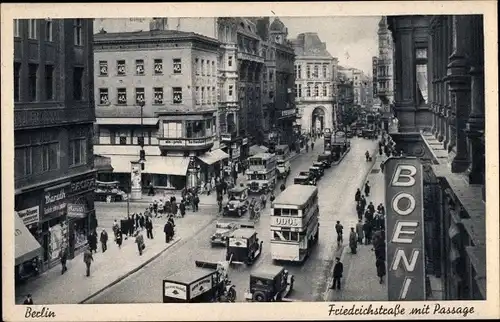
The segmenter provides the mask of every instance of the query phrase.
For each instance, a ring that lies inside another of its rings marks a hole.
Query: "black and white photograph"
[[[185,11],[181,15],[167,3],[98,5],[66,4],[58,11],[41,5],[12,6],[7,19],[2,13],[2,47],[11,52],[2,53],[2,144],[3,258],[3,299],[13,306],[4,319],[72,320],[174,319],[178,307],[186,320],[201,303],[217,304],[197,318],[217,320],[216,310],[224,310],[226,320],[264,319],[273,306],[259,306],[259,302],[271,302],[284,313],[282,319],[309,315],[304,302],[316,305],[310,316],[318,319],[430,317],[441,318],[499,317],[498,258],[498,89],[497,72],[496,15],[484,8],[497,8],[490,0],[464,5],[420,3],[430,8],[425,12],[406,12],[401,1],[393,13],[380,4],[363,8],[363,3],[279,3],[176,4]],[[105,305],[109,317],[89,316],[94,305]],[[152,304],[167,316],[130,304]],[[337,14],[327,6],[347,6]]]

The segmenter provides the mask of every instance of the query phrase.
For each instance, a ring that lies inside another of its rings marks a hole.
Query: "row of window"
[[[73,19],[74,41],[74,45],[81,46],[83,45],[83,32],[82,19]],[[38,40],[40,37],[40,33],[38,29],[38,19],[28,19],[28,38],[34,40]],[[44,41],[53,42],[53,21],[50,19],[45,19],[45,37]],[[14,37],[21,37],[20,19],[14,19]]]
[[[329,95],[329,88],[331,85],[327,83],[322,83],[324,84],[318,83],[308,83],[305,89],[305,97],[328,97]],[[304,97],[303,95],[303,91],[302,84],[295,84],[295,87],[296,97]],[[314,92],[311,91],[314,90]]]
[[[163,122],[163,138],[204,138],[212,136],[215,132],[215,121],[211,119],[200,121],[167,121]],[[185,133],[183,132],[185,127]]]
[[[164,87],[153,87],[153,104],[164,104]],[[108,88],[99,88],[99,105],[107,105],[111,104],[110,93]],[[116,105],[127,105],[128,100],[127,93],[127,88],[117,88]],[[182,87],[172,87],[172,104],[182,104],[183,102]],[[135,88],[135,101],[136,105],[146,104],[145,88]]]
[[[327,78],[329,77],[328,64],[318,64],[308,63],[306,66],[306,79],[317,78]],[[298,79],[302,79],[302,65],[298,64],[297,64],[293,67],[295,67],[295,78]],[[320,73],[320,68],[322,72],[322,74],[320,74]]]
[[[28,79],[26,84],[28,88],[26,100],[30,102],[41,101],[51,101],[55,99],[55,66],[47,64],[40,69],[38,64],[30,63],[27,64],[28,72]],[[79,101],[83,100],[84,68],[82,67],[74,67],[73,72],[73,99]],[[21,76],[22,64],[18,62],[14,62],[14,101],[19,102],[21,98]],[[42,84],[41,79],[44,80],[42,89],[37,88]]]
[[[42,173],[59,169],[60,165],[60,160],[61,154],[59,142],[51,142],[37,145],[18,147],[15,148],[15,177],[20,178],[31,175]],[[68,162],[69,166],[76,166],[86,164],[87,156],[87,140],[83,138],[78,139],[73,139],[69,141],[69,149]]]

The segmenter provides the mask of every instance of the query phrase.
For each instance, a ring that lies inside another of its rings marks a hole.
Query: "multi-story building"
[[[384,125],[384,130],[389,131],[389,121],[392,116],[392,107],[394,99],[393,92],[394,83],[393,82],[393,51],[391,31],[388,28],[387,17],[382,17],[379,23],[378,34],[378,40],[379,50],[377,64],[377,84],[376,82],[377,93],[381,106],[380,110],[382,117],[382,121]]]
[[[263,88],[264,124],[270,124],[268,137],[273,143],[280,144],[286,144],[292,146],[296,139],[294,136],[294,126],[296,115],[293,87],[295,82],[294,75],[294,50],[291,43],[288,39],[288,30],[279,18],[275,18],[270,25],[268,17],[257,20],[257,25],[258,33],[262,40],[263,50],[263,54],[265,58],[265,66],[266,70],[263,77]]]
[[[356,119],[354,112],[354,97],[353,82],[343,73],[339,72],[337,78],[336,85],[337,83],[337,102],[338,106],[337,113],[337,117],[338,127],[348,126],[353,123]]]
[[[301,126],[303,132],[321,131],[326,128],[332,129],[336,123],[336,113],[334,112],[335,100],[334,91],[338,60],[327,51],[325,43],[321,41],[317,33],[300,33],[296,39],[292,41],[296,56],[295,59],[295,80],[296,104],[299,111]]]
[[[423,183],[424,198],[425,272],[428,279],[428,296],[433,299],[460,300],[486,299],[486,251],[485,164],[484,35],[483,17],[479,15],[440,15],[436,16],[403,16],[387,17],[388,26],[393,36],[394,59],[395,101],[394,106],[400,133],[392,134],[396,147],[407,155],[419,157],[424,166]]]
[[[110,158],[114,170],[107,179],[119,180],[126,188],[149,185],[166,189],[179,189],[198,185],[200,179],[206,180],[210,175],[218,175],[221,161],[228,156],[222,151],[210,151],[214,143],[216,128],[219,42],[215,39],[192,33],[165,29],[167,25],[163,19],[152,19],[149,31],[108,33],[104,29],[94,36],[95,89],[97,118],[95,152]],[[139,160],[142,149],[146,158],[138,179],[131,181],[131,165]]]
[[[257,138],[262,136],[263,130],[261,126],[261,120],[263,116],[262,105],[262,89],[263,73],[265,66],[261,43],[262,41],[256,31],[256,19],[246,18],[238,18],[237,33],[237,38],[238,46],[237,50],[238,68],[238,95],[240,112],[239,127],[241,136],[247,138],[250,142],[255,142]],[[242,157],[245,158],[248,154],[248,144],[242,151]]]
[[[67,247],[71,259],[87,242],[87,233],[96,227],[94,204],[95,172],[93,168],[93,139],[94,105],[93,82],[92,19],[24,19],[14,21],[14,82],[15,208],[21,226],[16,225],[16,255],[16,279],[25,261],[31,260],[38,255],[43,270],[56,265],[61,247]],[[37,241],[30,242],[32,235]]]

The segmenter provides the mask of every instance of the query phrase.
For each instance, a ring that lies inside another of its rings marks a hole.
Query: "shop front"
[[[206,152],[198,157],[198,165],[200,168],[200,179],[205,183],[209,181],[213,177],[221,177],[221,172],[227,162],[226,162],[229,158],[228,154],[220,149],[217,149],[212,151]]]
[[[31,213],[30,218],[26,218],[26,211],[23,218],[20,217],[24,215],[19,213],[14,215],[15,219],[15,281],[17,282],[28,278],[35,275],[38,261],[43,256],[43,250],[39,242],[34,237],[26,225],[26,219],[30,220],[34,219],[38,222],[39,207],[33,207],[29,212]]]
[[[86,242],[86,237],[90,229],[94,229],[97,225],[94,207],[95,171],[90,171],[83,175],[70,178],[62,183],[40,189],[26,191],[21,194],[16,195],[16,210],[27,229],[42,247],[40,259],[42,271],[58,264],[60,249],[67,247],[69,254],[69,258],[73,258],[82,248]]]

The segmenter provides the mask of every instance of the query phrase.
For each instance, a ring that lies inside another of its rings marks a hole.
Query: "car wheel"
[[[259,302],[264,302],[266,301],[266,297],[264,293],[259,291],[255,291],[252,297],[252,298],[254,301]]]

